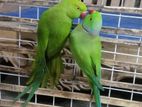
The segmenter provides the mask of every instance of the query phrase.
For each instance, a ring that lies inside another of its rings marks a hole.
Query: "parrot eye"
[[[78,10],[81,8],[77,7]]]
[[[92,21],[92,17],[91,16],[90,21]]]

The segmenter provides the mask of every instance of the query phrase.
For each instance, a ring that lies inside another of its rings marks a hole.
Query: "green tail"
[[[51,83],[48,85],[52,88],[55,88],[53,87],[57,85],[61,74],[63,70],[63,65],[60,54],[59,56],[57,56],[53,58],[46,62],[49,62],[47,64],[49,71],[50,72],[46,72],[45,76],[44,74],[44,79],[43,79],[41,87],[47,87],[48,84],[47,83]],[[49,79],[49,82],[48,81]]]
[[[99,90],[104,91],[104,89],[100,82],[100,78],[95,75],[93,76],[94,75],[90,75],[89,71],[88,73],[87,70],[86,71],[84,67],[84,72],[86,75],[90,80],[88,80],[92,82],[90,83],[96,85],[96,86]]]
[[[100,94],[100,90],[95,86],[93,86],[93,94],[95,99],[96,107],[103,107],[101,105]]]
[[[50,83],[50,86],[53,88],[58,82],[60,75],[63,70],[63,64],[60,56],[57,56],[53,58],[48,61],[45,60],[45,58],[37,57],[36,56],[36,60],[34,64],[34,68],[29,80],[27,84],[28,84],[28,85],[21,94],[20,94],[14,99],[14,103],[19,99],[25,95],[25,94],[29,92],[29,95],[24,103],[23,105],[22,103],[22,107],[26,107],[28,103],[32,98],[33,97],[35,92],[40,86],[43,87],[47,87],[48,84],[46,83]]]
[[[25,102],[24,103],[23,105],[22,103],[22,107],[26,107],[28,103],[32,98],[33,97],[35,92],[40,86],[42,82],[43,78],[43,77],[45,74],[46,71],[47,73],[47,68],[45,58],[44,58],[39,61],[37,62],[39,63],[35,62],[34,68],[32,74],[28,83],[28,85],[21,94],[20,94],[14,99],[14,103],[19,99],[24,96],[28,91],[29,93],[29,94]]]

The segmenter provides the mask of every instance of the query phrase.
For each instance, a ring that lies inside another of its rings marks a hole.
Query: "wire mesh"
[[[142,33],[137,35],[127,34],[111,33],[107,33],[102,31],[100,35],[102,39],[103,48],[102,51],[102,84],[104,85],[105,91],[101,93],[103,106],[106,107],[120,106],[141,107],[142,97],[142,63],[142,50],[141,52]],[[28,74],[31,70],[32,61],[34,60],[34,56],[36,43],[36,35],[34,31],[36,31],[37,22],[41,14],[45,9],[49,8],[50,5],[46,6],[41,6],[25,4],[14,4],[12,3],[10,4],[18,8],[11,12],[1,12],[0,17],[9,17],[20,20],[13,21],[12,27],[19,28],[15,31],[10,31],[1,29],[0,32],[2,32],[0,35],[0,82],[1,84],[0,97],[1,100],[6,99],[12,99],[18,94],[16,93],[10,92],[14,89],[3,89],[5,84],[11,84],[20,86],[25,85]],[[57,90],[53,91],[56,93],[49,92],[49,94],[42,94],[42,91],[37,92],[31,102],[37,105],[40,104],[46,104],[51,106],[78,107],[94,107],[90,97],[91,91],[86,81],[85,77],[81,72],[78,66],[75,62],[71,57],[70,52],[66,47],[63,51],[63,59],[65,67],[65,71],[61,77],[59,84],[57,87],[59,91],[60,90],[64,92],[71,92],[72,94],[71,96],[59,95],[56,92]],[[103,19],[103,27],[110,28],[124,29],[136,30],[141,31],[142,27],[142,15],[133,13],[130,14],[121,12],[119,13],[115,12],[108,12],[102,11]],[[108,0],[101,0],[101,3],[99,0],[100,5],[107,5]],[[124,1],[126,0],[118,0],[121,1],[120,6],[125,6]],[[75,19],[74,22],[76,24],[80,22],[80,19]],[[30,30],[33,32],[22,32],[22,29],[27,29],[26,31]],[[20,22],[23,20],[21,19],[28,20],[28,22]],[[86,97],[82,98],[82,93],[86,95]],[[3,21],[0,21],[1,26],[3,26]],[[11,23],[8,21],[4,21],[4,23]],[[29,52],[30,50],[34,50],[31,53]],[[22,102],[25,98],[25,97],[21,99]],[[110,41],[106,41],[108,37]],[[12,52],[12,46],[14,51]],[[81,95],[79,96],[74,96],[75,95]],[[120,43],[119,41],[124,41]],[[87,4],[89,4],[87,0]]]

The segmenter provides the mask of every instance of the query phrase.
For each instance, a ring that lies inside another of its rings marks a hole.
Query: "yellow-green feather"
[[[81,25],[80,23],[72,32],[70,36],[70,46],[72,54],[76,61],[78,65],[79,65],[83,72],[86,76],[91,88],[93,92],[93,95],[95,99],[96,103],[96,107],[101,107],[100,93],[100,89],[103,90],[101,83],[100,85],[101,73],[101,41],[99,35],[100,29],[101,31],[102,23],[102,18],[100,13],[98,12],[93,12],[95,13],[88,14],[83,21]]]
[[[16,101],[23,96],[28,92],[30,92],[28,97],[24,104],[23,103],[23,107],[26,107],[28,103],[31,99],[33,97],[34,93],[41,85],[44,87],[46,87],[48,83],[46,82],[53,81],[51,82],[53,86],[57,84],[58,79],[60,76],[61,71],[63,71],[62,63],[61,60],[60,56],[60,52],[64,45],[67,39],[71,29],[72,23],[73,18],[78,18],[83,11],[87,11],[85,10],[87,9],[85,4],[79,0],[62,0],[60,3],[52,7],[47,10],[42,14],[38,23],[38,27],[37,32],[38,38],[37,36],[38,43],[37,50],[35,58],[35,63],[34,61],[32,72],[29,80],[28,85],[23,92],[16,97],[15,100]],[[52,80],[55,79],[54,81]]]

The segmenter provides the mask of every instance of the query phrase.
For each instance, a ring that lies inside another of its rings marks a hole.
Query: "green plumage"
[[[85,4],[79,0],[62,0],[60,3],[52,7],[47,10],[42,14],[38,23],[37,36],[38,34],[38,43],[36,56],[35,61],[33,65],[33,68],[32,73],[28,82],[28,85],[23,92],[16,97],[15,101],[22,97],[24,95],[28,92],[30,93],[27,99],[27,100],[23,106],[24,107],[26,107],[27,103],[30,101],[34,94],[34,93],[40,86],[45,87],[50,84],[51,87],[54,87],[58,82],[58,80],[60,76],[60,74],[63,70],[63,66],[62,61],[60,56],[60,52],[64,45],[67,39],[71,29],[72,24],[72,20],[79,17],[81,13],[87,9]]]
[[[81,25],[80,23],[72,32],[70,36],[70,45],[71,51],[77,63],[80,67],[85,75],[86,75],[93,92],[94,97],[96,102],[96,107],[101,107],[100,98],[100,89],[103,90],[103,89],[100,83],[101,75],[101,48],[102,48],[100,39],[99,34],[100,31],[102,26],[102,18],[100,13],[98,12],[94,12],[92,13],[87,15],[84,19]]]

